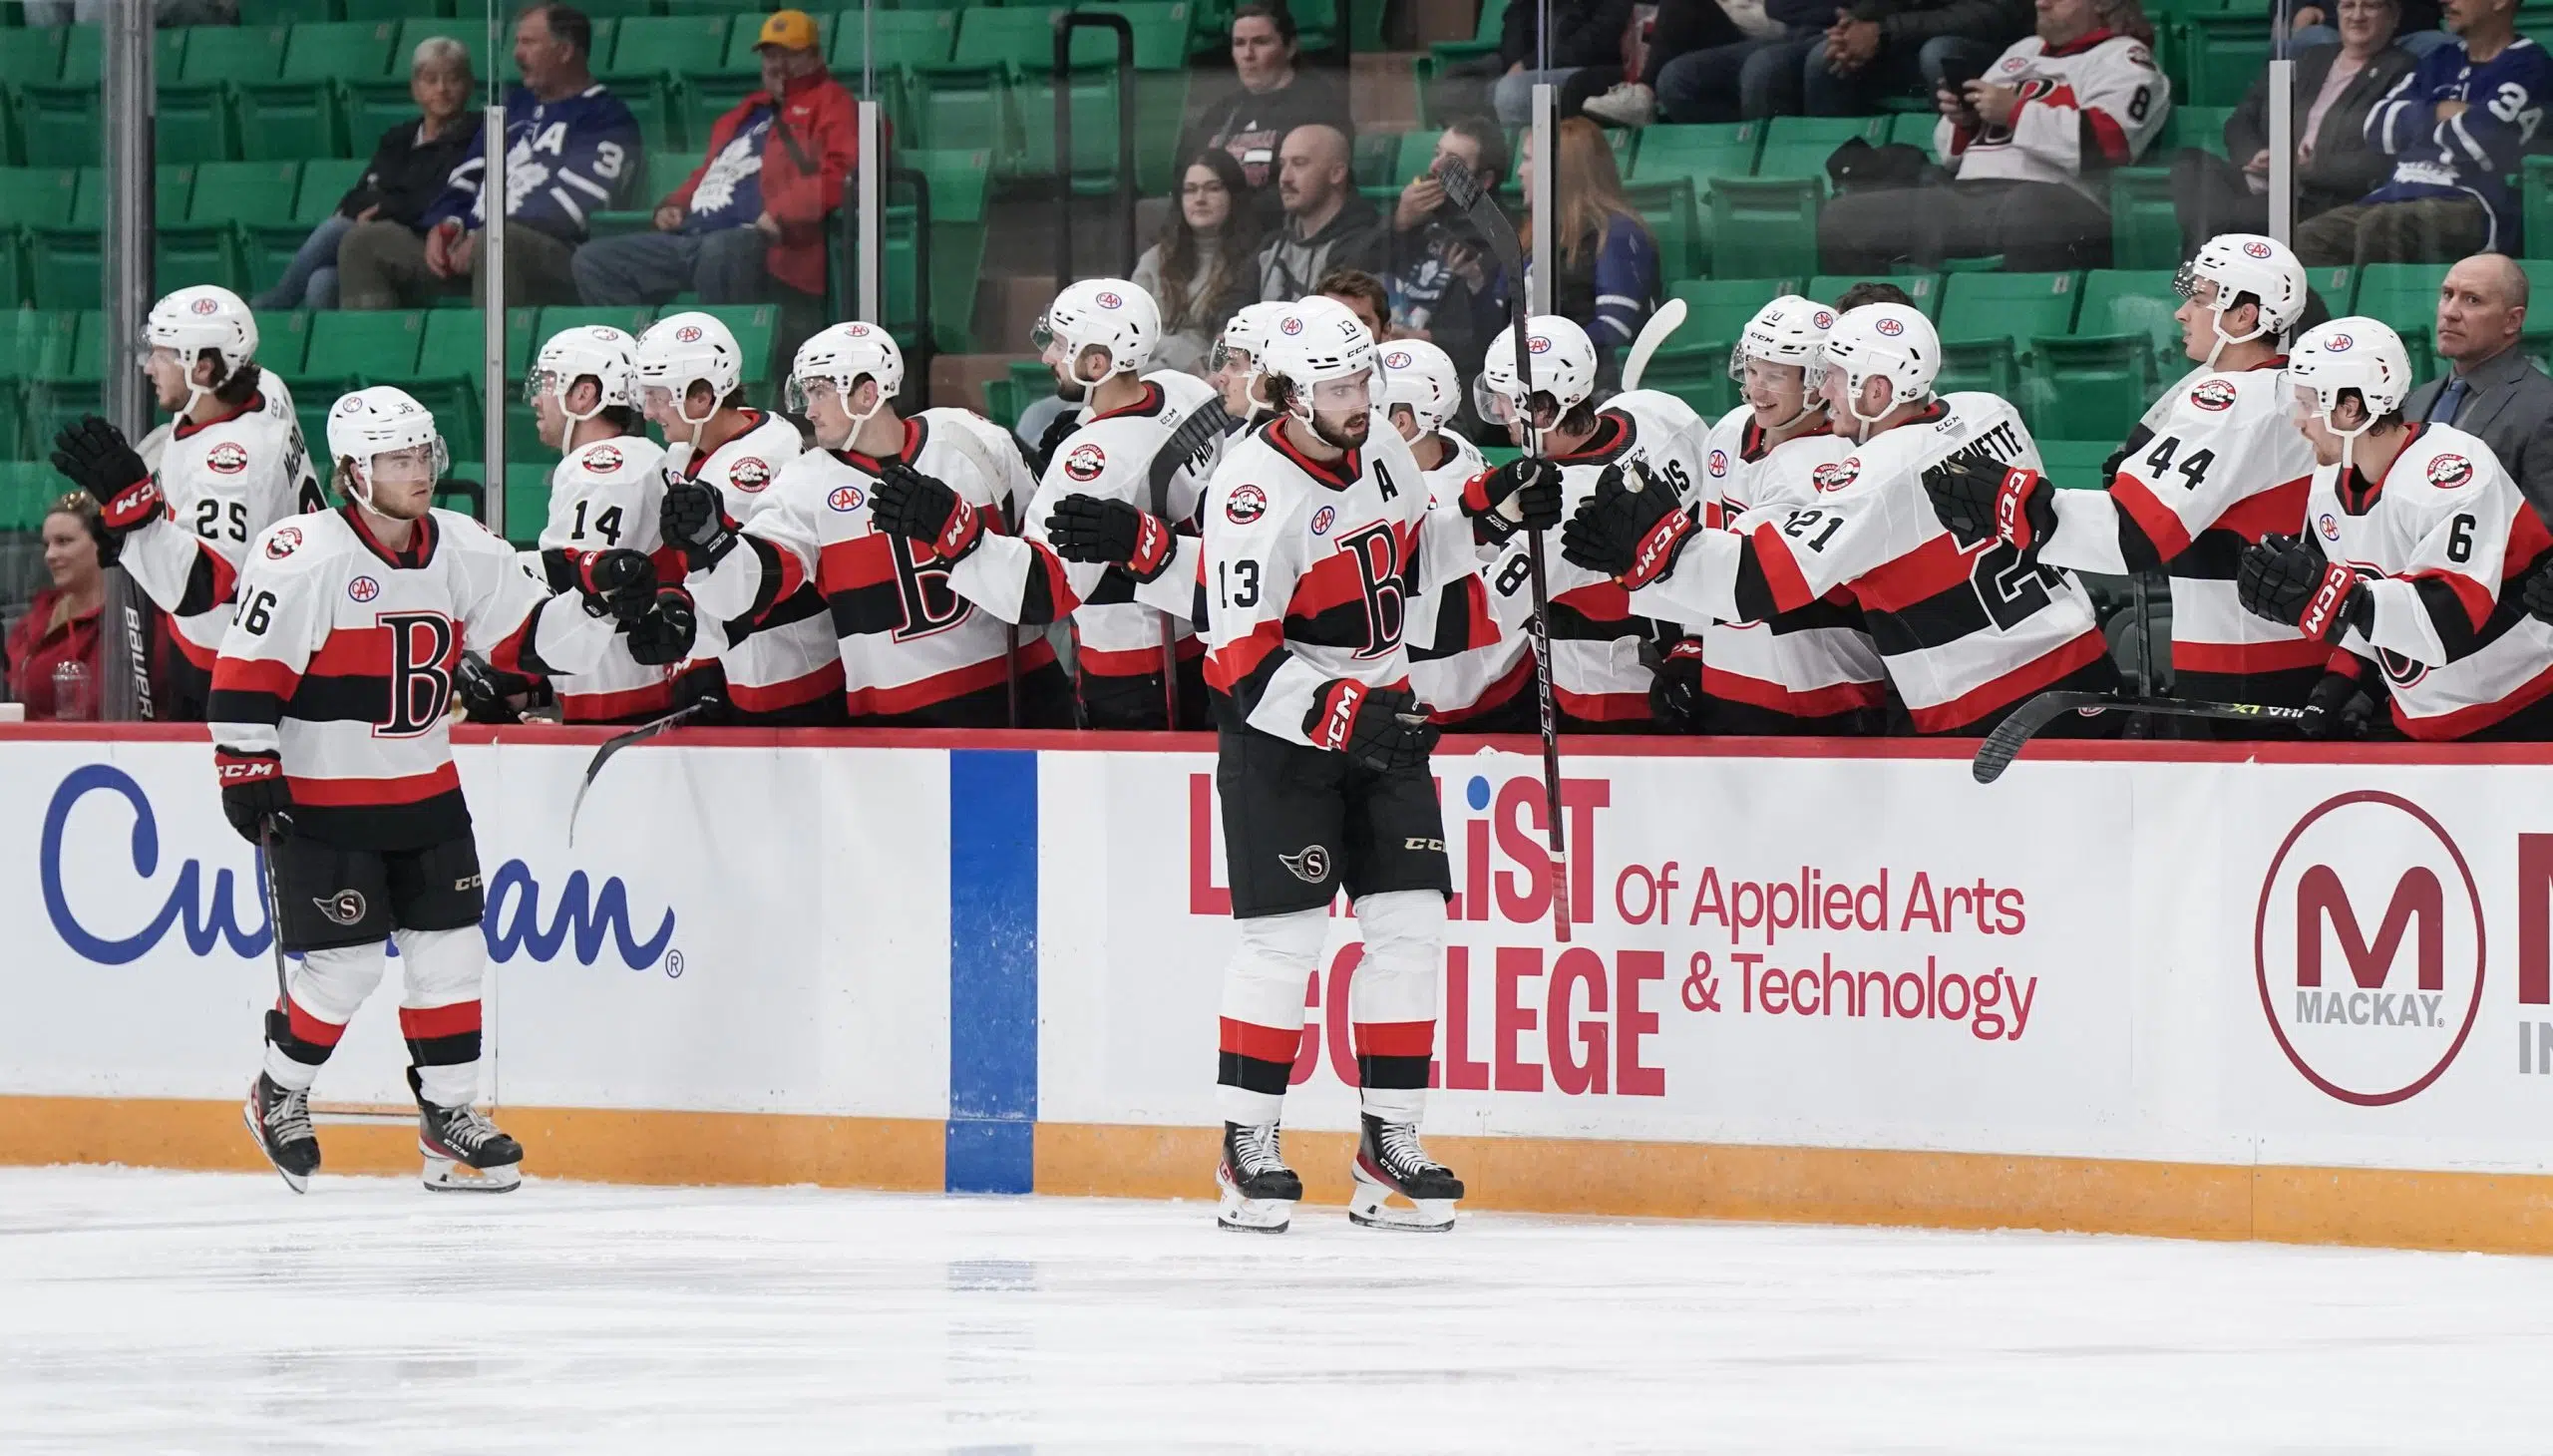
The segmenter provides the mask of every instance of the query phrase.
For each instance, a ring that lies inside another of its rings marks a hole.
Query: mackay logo
[[[858,510],[864,502],[864,495],[856,486],[844,485],[833,489],[828,498],[828,504],[834,512],[847,514]]]
[[[1812,486],[1821,493],[1839,491],[1853,484],[1858,478],[1858,458],[1849,458],[1843,461],[1817,466],[1812,473]]]
[[[621,468],[624,462],[619,449],[607,444],[593,446],[586,454],[583,461],[588,470],[597,474],[607,474],[615,472]]]
[[[1233,524],[1248,525],[1264,516],[1268,504],[1265,492],[1254,484],[1245,484],[1236,488],[1227,499],[1225,514]]]
[[[2222,379],[2212,378],[2204,381],[2194,389],[2190,397],[2195,407],[2212,412],[2221,412],[2231,408],[2236,401],[2237,391],[2232,383]]]
[[[2448,454],[2433,459],[2427,467],[2426,476],[2431,485],[2441,489],[2452,489],[2462,486],[2471,479],[2473,472],[2471,464],[2464,456]]]
[[[1066,475],[1075,482],[1088,483],[1097,480],[1103,472],[1105,464],[1104,450],[1094,444],[1084,444],[1074,448],[1067,456],[1063,464]]]
[[[263,548],[265,555],[270,559],[280,560],[288,556],[302,545],[303,537],[297,527],[286,526],[275,531],[265,541]]]
[[[2255,953],[2260,998],[2274,1038],[2304,1079],[2336,1099],[2363,1106],[2384,1106],[2414,1097],[2448,1070],[2475,1024],[2484,977],[2485,937],[2478,887],[2460,851],[2438,821],[2404,798],[2378,791],[2355,791],[2327,800],[2301,818],[2270,863],[2256,914]]]
[[[206,467],[219,475],[236,475],[244,471],[248,463],[248,455],[244,447],[235,442],[223,442],[213,447],[206,457]]]
[[[770,484],[772,473],[767,463],[758,458],[746,458],[735,463],[729,472],[729,483],[745,494],[758,494]]]

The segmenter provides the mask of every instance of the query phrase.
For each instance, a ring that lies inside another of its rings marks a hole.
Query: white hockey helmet
[[[1031,342],[1042,356],[1060,349],[1055,359],[1082,384],[1094,384],[1118,374],[1138,374],[1150,364],[1162,330],[1158,305],[1149,293],[1130,281],[1117,278],[1095,278],[1074,283],[1058,293],[1033,330]],[[1086,348],[1105,348],[1111,361],[1107,372],[1095,380],[1079,380],[1079,359]]]
[[[2370,317],[2354,316],[2326,322],[2305,334],[2292,349],[2286,372],[2299,400],[2342,437],[2355,438],[2379,418],[2398,409],[2413,387],[2406,347],[2392,328]],[[2344,391],[2358,391],[2368,418],[2359,427],[2347,431],[2331,421]]]
[[[714,315],[693,310],[662,317],[640,336],[636,349],[637,375],[642,390],[664,389],[670,393],[675,413],[694,426],[707,423],[707,415],[694,420],[689,412],[688,394],[693,384],[708,383],[717,401],[722,402],[740,386],[743,372],[742,352],[730,329]]]
[[[1267,349],[1269,337],[1294,305],[1286,302],[1258,302],[1243,306],[1228,321],[1218,341],[1210,365],[1216,372],[1227,369],[1235,352],[1250,357],[1252,373],[1259,372],[1261,360]]]
[[[1380,349],[1383,378],[1381,402],[1387,411],[1393,407],[1408,407],[1422,434],[1437,431],[1460,410],[1460,379],[1451,357],[1433,343],[1419,340],[1395,340]]]
[[[1746,360],[1805,368],[1813,362],[1837,316],[1833,308],[1797,294],[1786,294],[1772,300],[1756,313],[1743,328],[1740,339],[1732,346],[1729,363],[1730,378],[1743,379]]]
[[[2183,298],[2194,297],[2200,279],[2217,285],[2211,308],[2218,315],[2217,340],[2206,363],[2210,368],[2224,345],[2288,332],[2303,316],[2311,297],[2306,268],[2288,246],[2265,234],[2227,233],[2210,238],[2176,273],[2175,288]],[[2259,318],[2252,332],[2238,336],[2226,334],[2222,317],[2242,294],[2258,299]]]
[[[431,447],[432,478],[439,483],[449,474],[449,455],[432,413],[406,392],[393,386],[371,386],[342,396],[331,408],[325,429],[331,458],[341,467],[351,463],[356,472],[348,488],[358,501],[369,506],[375,457],[423,446]]]
[[[1373,372],[1375,365],[1375,343],[1364,325],[1344,303],[1318,295],[1296,301],[1276,322],[1256,361],[1259,374],[1282,377],[1299,392],[1296,413],[1308,413],[1310,386]]]
[[[179,289],[161,298],[151,309],[144,326],[146,346],[170,348],[190,366],[203,350],[213,350],[221,360],[225,378],[253,357],[260,338],[249,306],[231,290],[217,285],[196,285]]]
[[[1809,372],[1812,387],[1820,386],[1827,375],[1841,371],[1849,413],[1863,424],[1874,423],[1889,410],[1930,396],[1943,357],[1938,334],[1931,320],[1917,308],[1893,303],[1866,304],[1836,317]],[[1877,416],[1861,414],[1861,395],[1866,384],[1877,378],[1890,384],[1890,400]]]
[[[1536,315],[1528,320],[1527,346],[1532,356],[1533,393],[1551,396],[1556,403],[1555,420],[1591,398],[1596,383],[1597,361],[1594,343],[1579,324],[1560,315]],[[1474,405],[1484,420],[1501,424],[1515,417],[1524,401],[1524,386],[1518,373],[1513,328],[1501,327],[1488,343],[1474,391]]]
[[[897,396],[903,388],[906,368],[900,348],[887,329],[861,320],[834,324],[809,337],[797,350],[786,389],[786,405],[792,412],[807,413],[809,386],[816,382],[829,382],[840,395],[848,413],[850,396],[864,377],[878,381],[879,398],[869,411],[853,416],[854,428]]]
[[[567,419],[585,421],[612,407],[635,408],[638,398],[634,339],[623,330],[598,324],[563,329],[544,344],[526,381],[526,403],[534,403],[545,394],[557,400]],[[589,376],[598,381],[600,398],[592,410],[579,414],[566,406],[566,396],[576,381]]]

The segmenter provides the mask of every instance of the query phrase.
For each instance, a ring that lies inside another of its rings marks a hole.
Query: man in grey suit
[[[2500,253],[2478,253],[2455,263],[2442,283],[2435,328],[2435,353],[2453,366],[2445,376],[2417,387],[2403,406],[2407,420],[2451,425],[2482,439],[2541,517],[2553,524],[2553,378],[2518,346],[2529,299],[2529,279],[2513,260]]]

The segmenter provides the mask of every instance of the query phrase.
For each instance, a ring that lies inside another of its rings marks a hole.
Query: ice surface
[[[1218,1233],[1210,1204],[941,1198],[795,1190],[636,1189],[536,1182],[503,1199],[427,1195],[412,1182],[323,1177],[300,1199],[269,1177],[62,1169],[0,1171],[0,1450],[86,1452],[726,1452],[1227,1450],[1489,1451],[2542,1451],[2553,1445],[2553,1261],[2073,1237],[1473,1218],[1448,1238],[1353,1231],[1336,1209],[1306,1209],[1281,1239]]]

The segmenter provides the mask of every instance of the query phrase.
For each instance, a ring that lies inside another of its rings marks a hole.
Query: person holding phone
[[[1812,116],[1852,116],[1873,113],[1884,99],[1919,90],[1927,95],[1961,91],[2013,42],[2032,32],[2033,7],[2029,0],[1859,0],[1836,11],[1835,21],[1803,60],[1801,86],[1804,112]]]

